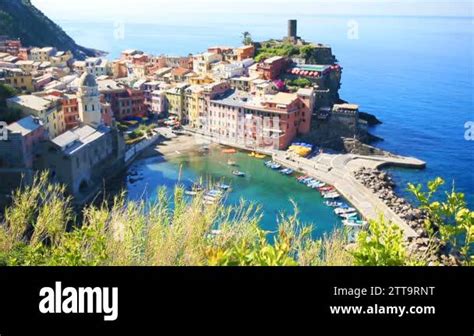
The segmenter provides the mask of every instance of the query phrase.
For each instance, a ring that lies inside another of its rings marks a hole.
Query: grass
[[[370,230],[361,232],[355,244],[349,244],[346,232],[337,230],[317,240],[311,238],[312,227],[300,224],[297,207],[291,216],[281,216],[277,230],[269,241],[269,233],[260,229],[261,209],[254,204],[243,201],[237,206],[225,206],[219,203],[206,205],[201,194],[189,201],[185,198],[183,187],[177,185],[171,197],[163,187],[153,202],[126,202],[124,194],[117,196],[111,204],[89,205],[84,208],[81,216],[77,216],[72,210],[71,201],[64,186],[49,183],[47,173],[41,173],[32,184],[14,192],[12,204],[6,209],[4,221],[0,225],[0,265],[107,266],[113,265],[188,266],[324,266],[358,265],[369,266],[396,265],[427,265],[428,256],[420,258],[408,254],[401,230],[382,219],[370,222]],[[465,224],[472,231],[474,214],[470,212]],[[465,258],[465,265],[472,264],[471,259]]]

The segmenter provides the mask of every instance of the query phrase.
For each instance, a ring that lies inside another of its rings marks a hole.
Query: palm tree
[[[246,31],[242,33],[242,37],[243,37],[242,43],[245,45],[249,45],[253,43],[251,35],[249,32]]]

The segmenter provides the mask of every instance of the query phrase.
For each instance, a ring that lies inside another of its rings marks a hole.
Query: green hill
[[[88,56],[95,56],[101,53],[96,50],[87,48],[77,45],[73,39],[69,36],[55,23],[46,16],[31,3],[30,0],[0,0],[0,35],[6,35],[10,38],[15,39],[20,38],[24,46],[35,46],[39,47],[52,46],[60,50],[70,50],[77,59],[83,59]]]

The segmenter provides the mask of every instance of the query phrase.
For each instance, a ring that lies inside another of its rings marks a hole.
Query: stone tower
[[[82,122],[91,126],[96,127],[102,124],[101,111],[100,96],[97,83],[96,84],[95,76],[86,72],[80,77],[79,89],[77,95],[78,99],[78,104],[79,116]]]
[[[297,20],[293,19],[292,20],[288,20],[288,40],[295,42],[297,39]]]

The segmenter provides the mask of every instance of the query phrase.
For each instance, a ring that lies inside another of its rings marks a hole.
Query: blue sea
[[[407,195],[406,186],[408,182],[423,183],[438,176],[446,180],[446,190],[450,189],[453,183],[458,191],[464,192],[471,208],[474,203],[474,141],[465,140],[465,122],[474,121],[474,26],[472,17],[428,17],[320,16],[309,14],[292,18],[298,19],[298,34],[307,41],[330,44],[343,69],[341,97],[350,102],[359,104],[362,110],[376,115],[384,123],[372,129],[372,133],[384,139],[378,146],[398,154],[414,156],[426,161],[428,167],[422,171],[397,169],[390,169],[398,185],[398,192]],[[220,15],[189,22],[179,17],[166,19],[166,23],[140,24],[123,21],[115,22],[57,21],[79,44],[108,51],[111,57],[117,57],[122,49],[135,48],[154,54],[183,55],[200,52],[213,45],[239,46],[242,31],[249,31],[255,40],[279,38],[286,34],[286,22],[289,17],[281,15],[249,15],[241,16]]]

